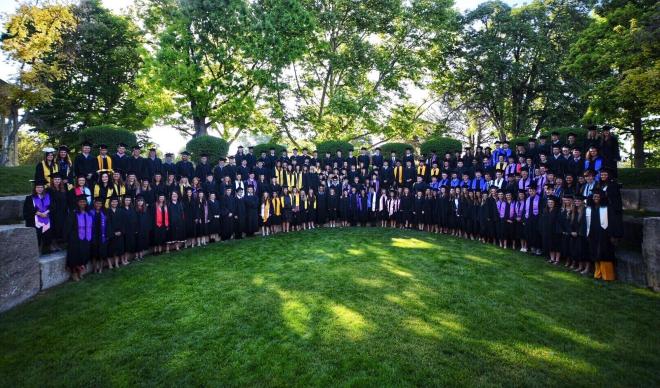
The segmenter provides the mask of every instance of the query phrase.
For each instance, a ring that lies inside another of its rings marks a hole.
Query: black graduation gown
[[[320,226],[326,223],[328,219],[328,196],[325,192],[323,193],[318,193],[316,199],[317,203],[316,216],[316,221]]]
[[[338,210],[338,216],[339,220],[344,221],[349,221],[349,211],[350,197],[346,196],[346,197],[341,196],[343,197],[339,197],[338,202],[339,203]]]
[[[246,214],[245,231],[246,235],[251,236],[259,230],[259,200],[257,196],[253,195],[248,195],[243,198],[245,205],[246,210]]]
[[[144,211],[136,211],[137,223],[136,246],[136,252],[141,252],[146,250],[149,248],[151,240],[152,226],[154,224],[151,212],[151,208],[149,208]],[[166,241],[166,238],[163,240]]]
[[[195,238],[196,236],[195,220],[197,217],[197,208],[196,204],[194,200],[189,201],[184,199],[181,203],[183,208],[184,215],[185,235],[187,239]]]
[[[51,230],[52,238],[57,239],[62,239],[65,237],[64,230],[66,225],[68,209],[68,198],[67,192],[57,191],[49,189],[48,191],[50,196],[51,203],[49,216],[51,224]]]
[[[230,239],[233,233],[234,225],[234,216],[236,212],[236,203],[233,196],[225,196],[227,195],[221,197],[220,202],[221,228],[221,236],[222,240],[226,240]]]
[[[105,212],[102,208],[99,212],[91,211],[93,219],[92,239],[91,246],[91,257],[100,260],[105,260],[108,256],[108,246],[110,234],[108,219]],[[102,222],[104,218],[106,222]],[[105,227],[102,225],[105,224]]]
[[[414,198],[410,195],[404,195],[401,197],[400,206],[401,222],[406,222],[413,223],[413,216]]]
[[[438,222],[441,227],[445,228],[449,227],[449,219],[450,205],[449,200],[450,200],[449,196],[440,196],[438,200],[437,212],[437,216]]]
[[[415,197],[414,202],[413,212],[414,216],[414,223],[419,224],[423,224],[425,220],[424,219],[424,215],[425,199],[423,198]]]
[[[181,202],[171,203],[168,206],[169,225],[168,238],[168,242],[172,243],[185,241],[186,239],[185,214]]]
[[[207,201],[208,209],[209,222],[208,227],[208,233],[211,235],[220,233],[220,204],[218,200],[213,201]]]
[[[108,256],[111,257],[122,255],[125,251],[124,244],[124,228],[126,223],[124,215],[123,209],[117,207],[116,212],[109,208],[107,212],[109,227],[109,235]],[[120,233],[120,236],[115,235],[116,231]]]
[[[619,228],[612,216],[612,210],[608,208],[608,229],[603,229],[601,225],[599,207],[592,207],[590,225],[588,238],[589,244],[589,253],[591,261],[615,261],[615,256],[614,254],[615,248],[611,241],[611,237],[616,236],[618,233],[617,229]]]
[[[136,241],[139,228],[137,215],[136,211],[132,208],[123,208],[124,215],[125,219],[124,232],[124,246],[125,252],[132,253],[136,252]]]
[[[167,216],[170,226],[166,225],[164,217],[165,209],[161,207],[161,216],[164,219],[158,220],[157,205],[149,208],[149,217],[152,221],[153,235],[153,246],[163,246],[168,242],[169,238],[169,230],[168,230],[171,226],[171,215],[167,207]],[[157,226],[160,221],[161,226]]]
[[[555,208],[551,211],[544,211],[539,218],[539,231],[541,236],[542,248],[544,253],[547,254],[551,251],[561,251],[561,227],[559,218],[560,212],[558,208]]]
[[[234,216],[234,239],[242,239],[242,233],[246,231],[247,217],[247,212],[245,200],[245,197],[241,198],[235,197],[233,199],[235,202],[235,208],[236,210]]]
[[[73,268],[85,265],[89,262],[91,255],[91,250],[92,236],[88,239],[79,237],[77,211],[74,211],[69,215],[66,228],[66,233],[68,237],[67,255],[66,262],[68,268]],[[93,220],[90,214],[85,211],[87,222],[91,223],[90,227],[93,227]]]

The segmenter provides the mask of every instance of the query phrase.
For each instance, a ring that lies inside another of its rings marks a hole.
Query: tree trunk
[[[18,114],[17,110],[12,109],[9,118],[5,123],[3,118],[2,131],[2,149],[0,153],[0,166],[15,166],[18,164],[17,155],[17,139],[19,123]]]
[[[193,119],[194,133],[193,137],[198,137],[203,136],[208,134],[208,127],[206,123],[206,117],[195,117],[194,115]]]
[[[641,168],[645,167],[645,160],[644,145],[645,141],[643,132],[642,121],[641,117],[636,117],[633,121],[633,139],[634,161],[634,168]]]

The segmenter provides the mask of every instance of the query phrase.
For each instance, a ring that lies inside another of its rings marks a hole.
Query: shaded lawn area
[[[0,317],[0,386],[221,385],[357,385],[380,386],[405,385],[501,385],[658,386],[660,331],[660,295],[620,283],[606,284],[549,266],[541,259],[472,242],[415,231],[352,228],[318,230],[218,244],[158,257],[148,257],[146,261],[55,288]]]
[[[32,189],[32,183],[28,180],[33,179],[35,171],[35,165],[23,165],[25,166],[9,167],[4,167],[0,166],[0,196],[19,195],[26,195],[30,193]]]

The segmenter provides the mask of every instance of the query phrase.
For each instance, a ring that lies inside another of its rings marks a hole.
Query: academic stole
[[[268,219],[270,215],[270,203],[267,201],[262,204],[262,208],[261,215],[264,223],[267,222]]]
[[[108,156],[107,155],[104,159],[101,155],[97,155],[97,163],[98,167],[97,171],[104,170],[112,170],[112,159]],[[107,162],[107,169],[104,165],[104,160],[106,164]]]
[[[281,198],[277,197],[279,198],[274,198],[271,200],[273,207],[273,212],[275,216],[280,216],[281,214],[281,209],[283,206],[284,199],[282,196]]]
[[[277,182],[280,186],[283,186],[285,182],[284,181],[284,171],[280,168],[275,168],[275,174]]]
[[[295,177],[296,186],[298,189],[302,189],[303,173],[301,172],[296,172],[295,175],[296,179]]]
[[[108,208],[109,206],[109,198],[113,196],[114,190],[112,186],[108,185],[105,197],[106,198],[102,198],[104,203],[104,207]],[[101,188],[100,184],[96,184],[94,188],[94,197],[95,199],[100,197],[100,192]]]
[[[418,166],[417,170],[417,174],[423,176],[425,176],[426,168],[426,166]]]
[[[52,179],[51,175],[52,175],[59,172],[59,168],[57,163],[53,162],[52,168],[47,165],[46,161],[42,161],[41,163],[43,168],[44,176],[44,177],[48,184],[49,187],[52,182]]]
[[[394,176],[398,183],[402,184],[403,182],[403,168],[402,166],[398,166],[394,168]]]
[[[287,172],[286,175],[287,187],[291,189],[292,188],[296,185],[296,177],[295,172],[292,171],[291,173]]]

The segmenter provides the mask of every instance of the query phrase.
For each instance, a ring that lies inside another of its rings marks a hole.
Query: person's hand
[[[577,232],[571,232],[571,236],[573,237],[577,237],[578,233],[577,235]]]
[[[121,234],[122,233],[118,231],[114,233],[115,235],[116,236],[120,236]]]

